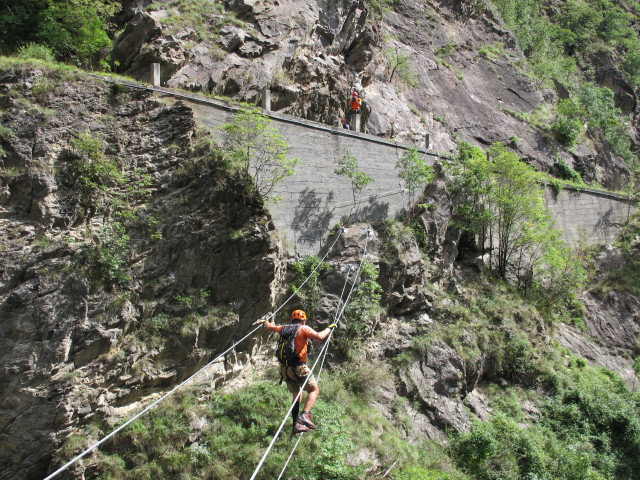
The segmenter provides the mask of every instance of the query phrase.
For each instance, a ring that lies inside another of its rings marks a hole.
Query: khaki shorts
[[[303,384],[309,375],[309,379],[304,387],[304,391],[309,392],[313,390],[317,387],[317,381],[306,364],[301,364],[295,367],[289,367],[282,365],[280,367],[281,371],[281,375],[291,393],[295,393],[299,392],[300,388]]]

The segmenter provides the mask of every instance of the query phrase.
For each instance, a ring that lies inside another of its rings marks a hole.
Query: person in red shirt
[[[362,99],[357,91],[354,91],[350,102],[351,113],[354,114],[359,114],[361,111]]]
[[[294,407],[292,411],[294,434],[306,432],[316,428],[309,413],[319,394],[319,388],[316,380],[306,364],[308,347],[308,340],[324,341],[336,325],[334,324],[319,332],[306,325],[307,319],[306,313],[301,310],[294,310],[291,315],[291,325],[285,326],[279,326],[266,321],[263,324],[266,329],[281,334],[285,328],[288,334],[294,333],[294,351],[297,358],[294,362],[281,363],[281,377],[286,381],[288,389],[293,394]],[[307,393],[302,413],[298,414],[302,395],[301,388],[308,376],[308,380],[304,388]]]

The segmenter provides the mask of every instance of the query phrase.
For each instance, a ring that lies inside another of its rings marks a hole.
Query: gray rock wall
[[[273,121],[290,146],[289,157],[299,158],[301,162],[293,176],[287,178],[275,188],[274,194],[283,197],[281,201],[269,206],[275,224],[281,233],[283,244],[289,251],[304,255],[317,254],[329,230],[340,222],[346,225],[358,222],[377,221],[393,218],[410,205],[411,200],[403,188],[395,168],[396,161],[405,154],[408,147],[372,136],[293,117],[271,114]],[[336,162],[344,156],[345,148],[357,159],[360,170],[373,178],[373,182],[354,198],[350,180],[334,173],[339,166]],[[213,128],[219,128],[232,114],[228,107],[190,102],[197,120]],[[423,151],[426,163],[433,164],[437,157],[434,153]]]
[[[318,253],[329,230],[340,222],[347,224],[394,218],[411,204],[411,200],[403,188],[394,165],[407,150],[407,146],[373,136],[298,118],[271,113],[270,116],[290,146],[289,156],[301,159],[301,164],[296,169],[296,174],[284,180],[273,193],[282,196],[282,201],[270,206],[275,226],[280,230],[284,247],[289,251],[305,255]],[[544,190],[546,203],[557,222],[556,226],[564,232],[564,238],[571,246],[583,242],[594,244],[612,243],[620,228],[634,209],[626,199],[609,193],[586,189],[581,191],[566,188],[557,196],[549,185]],[[344,154],[345,147],[357,158],[361,170],[375,180],[354,200],[349,178],[335,174],[337,162]],[[220,102],[208,101],[186,100],[193,109],[196,120],[213,128],[218,128],[231,118],[235,109]],[[432,164],[439,156],[433,152],[421,150],[427,163]]]
[[[591,190],[580,191],[566,188],[556,195],[550,186],[545,186],[544,195],[547,206],[556,222],[556,227],[562,231],[564,239],[569,245],[576,245],[581,242],[594,245],[610,244],[614,242],[620,229],[634,209],[629,200],[613,194]]]

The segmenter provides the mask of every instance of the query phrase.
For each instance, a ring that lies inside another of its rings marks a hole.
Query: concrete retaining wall
[[[301,159],[295,174],[285,179],[274,191],[283,200],[269,206],[276,227],[280,230],[284,246],[290,251],[305,255],[318,253],[330,229],[339,223],[347,224],[370,221],[380,221],[394,217],[411,204],[408,193],[404,191],[395,169],[395,162],[404,155],[408,147],[368,135],[309,121],[274,114],[270,116],[290,146],[289,157]],[[354,199],[350,179],[334,173],[346,148],[358,161],[360,169],[375,180]],[[233,113],[225,107],[220,108],[196,102],[188,102],[193,109],[196,119],[200,123],[216,128],[232,118]],[[433,164],[437,156],[431,152],[421,151],[426,163]]]
[[[552,187],[547,184],[544,189],[544,195],[547,206],[556,222],[556,227],[562,231],[564,240],[569,244],[574,246],[582,242],[594,245],[600,245],[613,243],[620,229],[635,209],[630,200],[610,193],[593,190],[578,190],[566,188],[556,195]]]
[[[395,217],[413,202],[403,190],[395,168],[395,163],[409,147],[372,136],[293,117],[271,113],[270,116],[290,146],[289,157],[301,158],[301,164],[296,169],[296,174],[284,180],[273,193],[282,197],[282,201],[270,207],[276,227],[280,230],[284,246],[290,251],[305,255],[318,253],[330,229],[340,222],[347,225],[351,223],[383,220]],[[588,189],[579,191],[566,188],[557,196],[548,184],[544,189],[545,200],[567,242],[572,245],[584,242],[591,244],[604,244],[613,242],[620,228],[634,209],[629,200],[619,196]],[[223,103],[179,94],[180,99],[192,106],[197,122],[216,129],[231,119],[236,109]],[[350,179],[335,174],[337,162],[344,154],[346,148],[356,158],[362,171],[375,179],[354,201]],[[420,150],[428,164],[433,164],[437,157],[436,153]]]

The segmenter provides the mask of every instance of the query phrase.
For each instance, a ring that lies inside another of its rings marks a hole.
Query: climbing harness
[[[108,440],[139,418],[154,408],[163,401],[203,372],[206,369],[233,349],[234,353],[236,346],[251,336],[258,330],[262,328],[262,322],[253,329],[238,341],[234,341],[231,346],[217,356],[203,367],[155,401],[142,410],[106,436],[98,441],[49,475],[43,480],[51,480],[62,472]],[[269,315],[268,319],[273,318],[295,295],[307,282],[319,267],[329,254],[339,239],[344,234],[345,229],[341,228],[333,243],[329,248],[324,256],[305,280],[301,284],[296,291],[292,294],[274,311]],[[293,404],[289,412],[293,409]]]
[[[372,234],[372,230],[368,229],[365,232],[366,236],[366,240],[357,271],[346,299],[343,303],[341,308],[336,309],[335,320],[341,317],[347,305],[351,295],[356,286],[358,277],[365,257],[369,240]],[[254,480],[280,434],[289,416],[296,404],[295,400],[291,405],[279,427],[272,439],[268,447],[254,471],[250,480]],[[320,360],[322,360],[318,376],[318,381],[331,338],[333,334],[333,328],[327,338],[318,356],[311,369],[309,374],[300,388],[300,392],[303,392],[306,385],[309,379],[313,373]],[[291,453],[278,478],[281,478],[300,440],[304,433],[302,433],[293,448]],[[348,274],[342,292],[344,293],[348,279]]]

